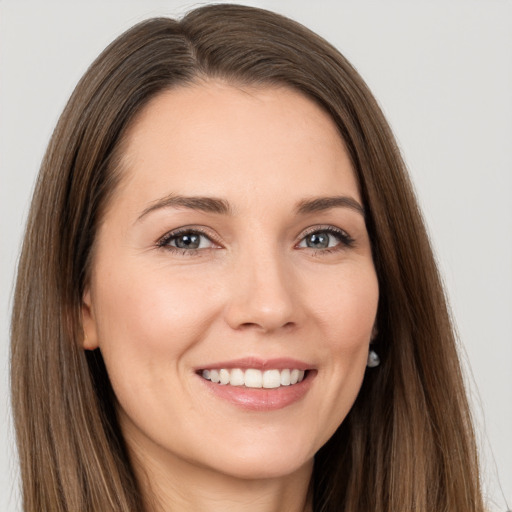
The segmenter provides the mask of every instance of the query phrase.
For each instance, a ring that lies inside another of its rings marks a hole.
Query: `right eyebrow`
[[[199,210],[204,212],[228,215],[232,215],[232,210],[228,202],[222,199],[198,196],[186,196],[171,194],[153,202],[141,213],[137,219],[137,222],[141,220],[150,213],[156,210],[164,208],[182,208],[194,210]]]

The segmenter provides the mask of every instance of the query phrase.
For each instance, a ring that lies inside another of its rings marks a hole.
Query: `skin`
[[[343,205],[300,213],[296,206],[312,198],[342,196],[362,205],[356,177],[343,143],[331,118],[310,100],[287,88],[237,88],[216,80],[170,90],[154,98],[133,123],[123,148],[122,181],[106,212],[96,240],[91,281],[84,296],[85,350],[100,347],[118,402],[121,427],[149,510],[210,511],[310,511],[308,488],[315,454],[336,430],[352,406],[363,380],[378,302],[378,286],[363,214],[355,207]],[[315,371],[308,393],[300,400],[279,410],[250,412],[210,393],[196,370],[216,361],[225,361],[244,357],[271,358],[288,357],[307,362]],[[230,213],[219,213],[182,206],[155,207],[161,199],[171,195],[217,198],[229,203]],[[176,249],[176,237],[161,247],[163,236],[186,225],[205,232],[198,250]],[[310,231],[322,232],[331,227],[342,231],[343,237],[327,234],[330,248],[308,247]],[[345,232],[353,241],[347,245]]]

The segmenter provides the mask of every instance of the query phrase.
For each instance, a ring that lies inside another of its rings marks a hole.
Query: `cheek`
[[[94,299],[96,320],[100,347],[113,384],[117,381],[125,380],[123,376],[129,374],[140,379],[150,380],[157,377],[156,367],[166,365],[175,371],[180,358],[192,347],[204,337],[207,327],[216,311],[216,299],[207,289],[198,286],[198,282],[178,273],[171,276],[162,269],[144,270],[144,265],[133,265],[137,272],[122,272],[120,268],[113,272],[97,275]],[[128,385],[136,386],[134,380],[129,380]]]
[[[328,437],[338,428],[350,410],[359,392],[365,373],[369,345],[374,327],[379,295],[378,283],[373,266],[358,272],[348,272],[332,278],[329,288],[329,293],[315,293],[311,301],[318,306],[314,314],[321,328],[325,344],[320,344],[325,365],[317,377],[322,379],[322,400],[319,404],[318,416],[322,418]],[[327,439],[323,437],[318,439],[320,445]]]
[[[332,277],[323,290],[319,287],[313,288],[310,297],[311,308],[317,320],[325,334],[325,339],[329,341],[328,348],[336,354],[340,353],[340,355],[360,352],[362,348],[367,349],[374,327],[379,297],[379,287],[373,265],[366,268],[348,270]]]

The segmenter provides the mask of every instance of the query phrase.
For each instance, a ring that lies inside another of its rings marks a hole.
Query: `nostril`
[[[285,323],[282,325],[278,323],[274,324],[271,324],[267,322],[263,322],[259,323],[255,322],[246,322],[241,324],[234,329],[241,331],[254,329],[255,330],[261,330],[265,332],[271,332],[275,331],[279,329],[283,329],[288,331],[294,328],[296,324],[290,321]]]

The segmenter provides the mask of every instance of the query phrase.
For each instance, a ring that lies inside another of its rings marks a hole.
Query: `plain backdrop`
[[[490,510],[506,510],[506,499],[512,507],[512,87],[512,2],[499,0],[379,1],[322,1],[277,0],[271,1],[238,2],[269,8],[299,20],[328,39],[350,59],[369,84],[392,125],[413,178],[443,274],[459,335],[478,431],[486,492]],[[46,2],[15,0],[0,2],[0,444],[0,511],[20,512],[16,458],[9,406],[8,373],[9,314],[16,261],[35,177],[50,134],[72,89],[89,64],[112,39],[133,24],[148,17],[163,15],[177,16],[205,2],[161,1]]]

